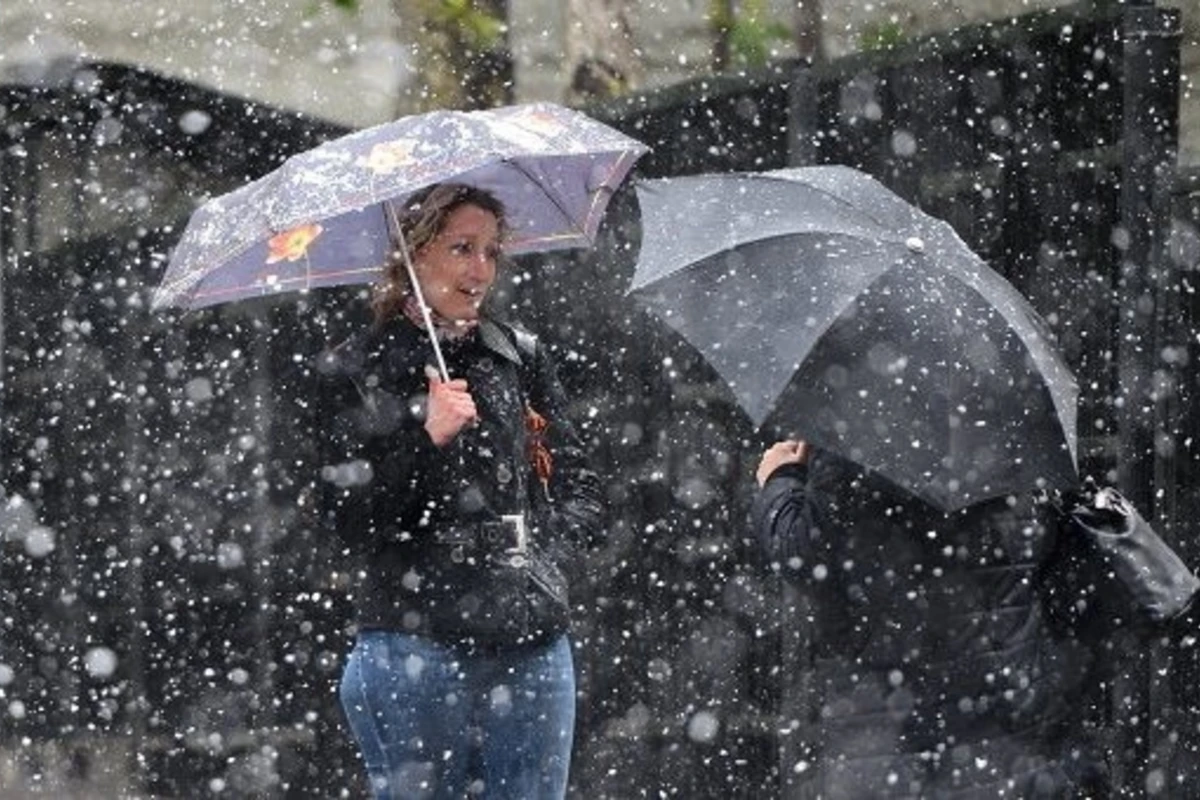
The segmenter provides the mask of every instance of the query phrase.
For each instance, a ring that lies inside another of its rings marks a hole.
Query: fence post
[[[1165,178],[1173,170],[1177,148],[1180,32],[1178,12],[1146,6],[1126,8],[1122,18],[1123,62],[1122,67],[1123,85],[1118,228],[1112,240],[1120,252],[1115,288],[1118,305],[1118,372],[1122,394],[1118,418],[1118,482],[1123,492],[1146,513],[1155,513],[1154,488],[1156,418],[1154,372],[1158,359],[1158,329],[1162,320],[1161,303],[1169,267],[1163,253],[1170,227],[1169,186]]]
[[[787,165],[792,166],[811,166],[818,163],[818,134],[820,130],[819,81],[814,78],[812,65],[803,59],[793,67],[788,85],[788,110]]]
[[[2,424],[6,402],[6,372],[7,366],[6,351],[6,278],[11,260],[15,258],[14,244],[15,224],[13,209],[16,197],[15,184],[10,156],[0,146],[0,501],[6,500],[7,463],[6,448],[7,438]]]
[[[1177,11],[1156,8],[1152,2],[1127,2],[1120,16],[1122,52],[1122,117],[1117,226],[1111,239],[1117,251],[1114,280],[1117,326],[1117,485],[1144,513],[1162,525],[1171,505],[1170,454],[1159,451],[1157,438],[1169,430],[1160,377],[1160,355],[1171,280],[1165,249],[1170,227],[1170,178],[1175,164],[1178,133],[1180,19]],[[1153,676],[1165,657],[1160,646],[1124,659],[1114,672],[1112,686],[1116,752],[1114,783],[1118,791],[1139,793],[1145,789],[1154,745],[1155,717],[1162,712],[1162,684]]]

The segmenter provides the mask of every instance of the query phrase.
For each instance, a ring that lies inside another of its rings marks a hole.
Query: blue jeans
[[[575,720],[575,682],[570,641],[564,635],[542,646],[487,654],[441,644],[419,636],[381,631],[361,632],[345,666],[340,685],[340,700],[366,766],[374,797],[380,800],[481,797],[559,800],[565,795]]]

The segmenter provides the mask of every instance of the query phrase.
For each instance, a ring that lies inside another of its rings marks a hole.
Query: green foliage
[[[737,66],[756,67],[764,66],[770,59],[773,43],[787,41],[790,37],[790,31],[785,24],[754,18],[748,18],[737,21],[730,32],[730,50],[732,63]]]
[[[493,13],[477,8],[473,0],[422,0],[423,11],[429,21],[451,35],[458,42],[467,47],[481,51],[492,49],[502,41],[505,21]],[[324,0],[337,8],[350,13],[356,13],[361,10],[361,0]],[[315,12],[317,5],[310,9]]]
[[[879,51],[888,50],[903,44],[908,38],[899,22],[893,19],[885,21],[868,24],[859,35],[860,49],[864,51]]]
[[[454,37],[458,39],[466,46],[478,51],[490,50],[501,43],[505,25],[504,20],[493,14],[477,8],[471,0],[426,0],[425,4],[430,21],[447,31],[454,31]]]
[[[778,21],[769,19],[765,0],[744,0],[734,3],[712,0],[709,5],[709,26],[717,36],[724,36],[728,45],[729,67],[748,67],[752,68],[764,66],[770,59],[773,44],[790,40],[791,33],[788,26]]]

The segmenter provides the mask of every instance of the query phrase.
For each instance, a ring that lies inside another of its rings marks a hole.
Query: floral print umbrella
[[[373,281],[380,272],[390,246],[387,203],[401,203],[413,193],[434,183],[452,181],[470,184],[494,193],[506,207],[510,232],[504,249],[515,254],[591,245],[610,196],[649,147],[581,113],[550,103],[536,103],[470,112],[442,110],[404,118],[349,134],[292,157],[271,173],[232,192],[210,200],[195,211],[175,248],[152,304],[158,309],[173,306],[190,309],[281,292]]]

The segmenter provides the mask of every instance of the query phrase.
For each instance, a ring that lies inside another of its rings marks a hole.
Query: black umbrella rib
[[[868,211],[858,208],[848,200],[840,196],[815,185],[809,183],[805,185],[833,200],[838,204],[848,208],[857,212],[868,218],[873,222],[882,227],[887,227],[883,221],[871,215]],[[786,179],[778,178],[771,178],[774,180],[780,180],[786,182]],[[913,207],[922,210],[915,206]]]

